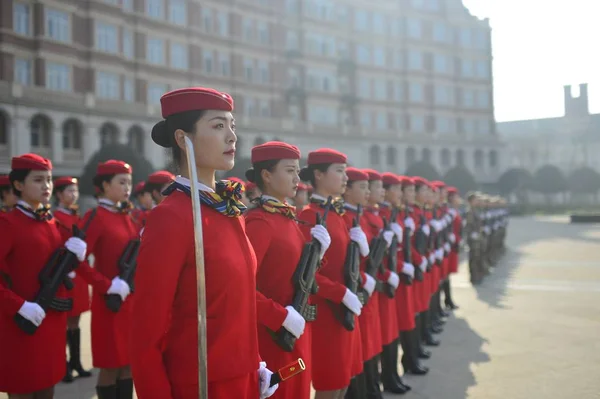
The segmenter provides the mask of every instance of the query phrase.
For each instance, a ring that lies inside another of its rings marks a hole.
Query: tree
[[[541,167],[536,171],[533,177],[532,188],[540,193],[547,195],[555,194],[566,191],[567,187],[567,182],[565,176],[557,166],[547,164]]]
[[[132,179],[134,185],[141,181],[146,180],[147,176],[152,173],[154,169],[149,161],[128,146],[120,144],[111,144],[103,147],[93,155],[84,168],[80,181],[80,190],[83,195],[94,195],[93,178],[96,174],[97,165],[102,162],[112,159],[124,161],[131,165],[133,174]]]
[[[419,176],[431,181],[435,180],[439,180],[441,179],[440,175],[433,165],[426,161],[419,161],[414,163],[409,166],[405,173],[406,176]]]
[[[568,187],[571,192],[575,194],[593,194],[597,193],[600,188],[600,174],[594,170],[588,167],[582,167],[575,170],[569,175],[568,182]]]
[[[520,168],[512,168],[503,173],[500,177],[497,183],[498,187],[500,191],[503,195],[509,195],[521,191],[525,190],[531,186],[532,178],[531,174],[527,170]]]
[[[464,193],[475,190],[479,187],[474,177],[466,167],[459,165],[450,169],[444,176],[443,181],[448,185],[458,188],[461,193]]]

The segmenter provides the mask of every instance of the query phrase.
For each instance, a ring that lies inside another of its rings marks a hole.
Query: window
[[[387,118],[385,112],[378,111],[376,115],[376,128],[379,130],[386,130],[387,128]]]
[[[321,105],[311,105],[308,109],[308,120],[312,123],[324,125],[328,125],[332,126],[337,125],[337,113],[335,108]]]
[[[438,73],[447,74],[451,73],[451,61],[449,56],[442,54],[435,54],[434,57],[434,71]]]
[[[186,14],[187,16],[186,8],[186,4],[184,0],[171,0],[168,2],[169,6],[169,21],[174,24],[181,25],[186,25]]]
[[[474,166],[477,168],[482,168],[484,163],[483,161],[484,155],[482,150],[476,150],[474,153]]]
[[[388,147],[386,151],[386,156],[387,164],[390,166],[395,166],[397,161],[397,151],[395,147]]]
[[[395,103],[396,102],[403,102],[404,98],[403,82],[394,82],[392,87],[393,87],[394,94],[393,94]]]
[[[493,122],[491,124],[489,120],[485,119],[480,119],[478,122],[478,133],[484,134],[488,134],[491,133],[491,126]]]
[[[451,87],[447,86],[436,86],[434,93],[434,100],[436,105],[453,105],[453,91]]]
[[[64,122],[62,131],[63,145],[65,149],[77,150],[81,150],[81,124],[78,120],[74,119],[69,119]]]
[[[299,48],[299,42],[298,31],[288,30],[286,34],[286,49],[289,50],[298,50]]]
[[[25,4],[14,2],[13,9],[13,28],[16,33],[23,35],[31,35],[31,21],[30,6],[27,4]]]
[[[368,31],[370,26],[369,19],[369,14],[367,11],[363,10],[356,10],[355,15],[355,30],[360,31]]]
[[[231,72],[230,61],[230,55],[221,53],[219,54],[220,70],[221,75],[226,76],[230,76]]]
[[[396,130],[401,131],[405,130],[405,120],[402,114],[396,114],[394,117],[394,121]]]
[[[122,7],[124,11],[133,11],[134,7],[133,6],[133,0],[122,0]]]
[[[450,151],[446,148],[443,148],[440,154],[440,162],[443,167],[449,167],[451,163],[451,155]]]
[[[187,45],[178,43],[171,43],[171,49],[170,47],[171,52],[170,57],[171,66],[176,69],[187,70],[188,68],[188,50]]]
[[[126,77],[123,82],[123,100],[129,102],[134,102],[135,100],[135,90],[134,79],[132,78]]]
[[[367,128],[368,128],[372,127],[371,112],[367,110],[363,110],[361,113],[361,126]]]
[[[203,53],[203,62],[204,72],[207,74],[212,74],[214,71],[214,60],[213,51],[211,50],[204,50]]]
[[[267,45],[268,43],[269,45],[269,29],[267,23],[263,21],[259,21],[257,25],[258,37],[259,43]]]
[[[381,47],[375,47],[374,52],[374,65],[379,66],[385,66],[385,52],[383,48]]]
[[[463,106],[467,108],[473,108],[474,106],[474,95],[473,91],[468,89],[464,89],[463,94]]]
[[[30,131],[31,147],[38,148],[42,147],[46,148],[50,148],[51,136],[51,131],[52,127],[51,122],[48,117],[38,114],[31,119],[30,126]]]
[[[386,22],[385,17],[384,15],[377,12],[376,11],[373,15],[373,30],[376,34],[380,34],[382,35],[386,34]]]
[[[447,42],[449,38],[449,32],[448,32],[446,24],[443,22],[436,22],[434,25],[433,35],[434,41],[439,42]]]
[[[15,58],[14,77],[14,81],[19,84],[26,86],[31,85],[32,81],[32,61],[30,60]]]
[[[378,80],[374,80],[374,96],[376,100],[386,100],[387,98],[387,90],[386,83],[385,81],[381,79],[376,79]]]
[[[418,115],[411,115],[410,118],[410,128],[411,132],[417,133],[421,133],[425,131],[425,120],[424,116]]]
[[[253,41],[254,37],[253,21],[249,19],[244,19],[243,21],[242,28],[243,38],[247,41]]]
[[[269,83],[270,79],[269,72],[269,66],[268,61],[264,61],[262,60],[258,62],[259,75],[260,77],[259,79],[260,83]]]
[[[489,69],[487,61],[484,61],[480,60],[476,62],[476,75],[478,78],[485,79],[489,79],[490,77]]]
[[[227,12],[221,11],[222,12],[218,12],[217,17],[218,29],[219,35],[224,36],[226,36],[225,37],[229,35],[229,16]]]
[[[371,62],[371,55],[369,47],[368,47],[364,45],[357,45],[357,62],[361,64],[370,64]]]
[[[423,102],[424,98],[423,87],[423,85],[419,83],[411,82],[409,86],[409,92],[410,100],[413,102]]]
[[[118,53],[118,33],[117,26],[99,21],[95,21],[95,25],[96,29],[95,33],[96,41],[96,49],[104,52],[111,53]],[[124,30],[124,37],[123,35],[124,45],[124,53],[125,51],[125,39],[126,35]]]
[[[482,49],[484,50],[488,48],[488,39],[489,41],[488,34],[490,33],[478,30],[473,32],[475,37],[474,39],[475,43],[475,47],[478,49]]]
[[[158,83],[149,83],[148,87],[147,96],[147,104],[158,105],[160,102],[160,97],[168,91],[167,85]]]
[[[70,66],[63,64],[50,62],[46,62],[46,88],[51,90],[62,91],[70,91],[71,87]]]
[[[471,42],[472,39],[471,34],[471,30],[468,28],[464,28],[460,29],[460,42],[461,46],[467,48],[471,47],[472,43]]]
[[[146,0],[146,14],[152,18],[159,19],[164,19],[164,7],[163,0]]]
[[[54,40],[65,42],[69,42],[71,37],[69,16],[67,13],[49,8],[45,8],[45,13],[46,36]]]
[[[490,107],[489,94],[487,91],[478,91],[477,94],[477,104],[478,108],[484,109],[488,109]]]
[[[254,62],[250,59],[244,59],[244,73],[245,79],[249,82],[253,82],[254,80]]]
[[[463,128],[464,132],[470,134],[475,133],[476,128],[476,124],[474,120],[468,119],[467,119],[463,121]]]
[[[289,14],[298,14],[299,10],[299,5],[298,0],[286,0],[286,13]]]
[[[204,7],[203,7],[201,12],[202,18],[202,24],[204,32],[208,33],[212,33],[213,31],[213,13],[211,9]]]
[[[165,63],[165,59],[164,40],[157,38],[148,38],[147,45],[147,61],[153,64],[162,65]]]
[[[411,6],[417,9],[424,9],[425,7],[425,0],[411,0]]]
[[[441,134],[445,134],[452,133],[455,129],[455,121],[453,118],[444,116],[437,116],[435,122],[436,126],[436,132]]]
[[[408,18],[407,21],[407,31],[408,37],[415,39],[417,39],[421,38],[422,33],[421,22],[419,19],[412,18]]]
[[[266,118],[270,117],[270,104],[268,100],[260,100],[259,103],[260,112],[260,116]]]
[[[255,114],[257,106],[256,105],[256,99],[252,98],[246,97],[243,102],[244,106],[244,115],[247,116],[252,116]]]
[[[492,168],[494,168],[498,166],[498,156],[496,151],[495,150],[491,150],[489,153],[488,159],[489,161],[489,166]]]
[[[423,68],[423,57],[421,52],[416,50],[410,50],[408,54],[408,65],[409,69],[414,70],[422,70]]]
[[[359,79],[359,96],[363,98],[367,99],[371,98],[371,89],[370,80],[364,77],[360,78]]]
[[[374,165],[379,165],[381,161],[380,158],[381,158],[381,154],[380,148],[376,145],[372,145],[369,152],[370,163]]]
[[[473,77],[473,61],[471,60],[462,60],[461,65],[461,75],[464,77]]]
[[[96,72],[96,94],[99,98],[115,100],[120,99],[120,92],[119,88],[120,82],[119,76],[115,73],[103,72]]]
[[[124,28],[122,33],[123,35],[123,56],[128,59],[133,59],[134,57],[134,52],[133,35],[131,31],[131,30]]]
[[[431,11],[437,11],[440,9],[440,5],[439,0],[427,0],[427,9]]]

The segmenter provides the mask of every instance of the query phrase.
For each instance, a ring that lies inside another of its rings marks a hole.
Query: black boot
[[[73,377],[71,368],[69,363],[67,360],[66,365],[66,373],[62,380],[62,382],[67,383],[71,383],[74,381],[74,377]]]
[[[450,310],[455,310],[459,308],[452,300],[450,282],[450,278],[448,277],[445,281],[443,286],[445,297],[445,307]]]
[[[67,330],[67,342],[69,347],[70,357],[69,363],[70,367],[73,371],[77,372],[78,377],[89,377],[93,374],[91,372],[84,369],[81,363],[80,344],[80,340],[81,332],[79,328],[75,328],[77,329]]]
[[[346,399],[364,399],[366,396],[366,383],[365,376],[364,372],[352,378],[349,386],[344,397]]]
[[[417,354],[418,358],[423,359],[429,359],[431,356],[431,351],[427,350],[423,344],[420,335],[416,342],[417,346]],[[419,333],[422,329],[423,318],[422,314],[417,314],[415,318],[416,326],[414,330],[411,330]]]
[[[116,398],[119,399],[132,399],[133,397],[133,381],[130,377],[129,379],[123,379],[117,380],[117,394]]]
[[[436,294],[436,308],[438,313],[441,318],[444,318],[449,317],[450,314],[444,310],[441,300],[441,293],[443,286],[447,280],[445,280],[442,284],[442,285],[439,289]],[[443,323],[441,324],[445,323],[445,320],[441,319],[440,319]]]
[[[410,388],[405,385],[400,383],[400,378],[397,372],[397,344],[395,341],[390,344],[383,347],[381,358],[382,371],[381,378],[384,390],[396,394],[405,394]]]
[[[421,365],[419,359],[419,343],[420,339],[418,329],[414,329],[403,333],[404,346],[408,347],[402,358],[402,364],[405,373],[408,373],[416,375],[424,375],[428,373],[429,369],[426,367]]]
[[[98,399],[120,399],[117,395],[117,385],[112,385],[110,386],[96,386],[96,391]]]
[[[439,346],[440,342],[434,338],[430,331],[431,325],[431,317],[429,309],[421,313],[423,314],[420,316],[423,318],[422,323],[421,337],[427,346]]]
[[[366,399],[383,399],[383,397],[379,383],[378,361],[377,356],[373,358],[364,362],[364,371],[366,386]]]

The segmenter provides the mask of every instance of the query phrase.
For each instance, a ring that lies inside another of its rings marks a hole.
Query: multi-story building
[[[558,167],[567,175],[579,168],[588,167],[600,172],[600,159],[597,155],[600,151],[600,138],[598,134],[600,127],[600,114],[590,114],[588,102],[588,84],[581,84],[577,87],[564,86],[564,116],[558,117],[504,122],[498,123],[498,133],[508,143],[506,155],[506,168],[521,168],[533,173],[543,165],[554,165]],[[575,88],[579,93],[574,95]]]
[[[496,135],[493,110],[492,63],[489,22],[473,17],[459,0],[2,0],[0,8],[0,172],[8,170],[10,157],[31,150],[52,158],[58,174],[77,174],[94,152],[107,143],[128,143],[159,168],[167,163],[165,152],[150,142],[149,133],[153,124],[160,119],[159,97],[168,90],[191,85],[209,86],[231,93],[236,101],[236,117],[240,141],[238,154],[248,156],[252,144],[277,138],[298,145],[304,153],[322,146],[332,146],[347,153],[355,166],[403,172],[410,163],[427,159],[442,173],[458,163],[467,166],[480,181],[493,182],[502,168],[502,145]]]

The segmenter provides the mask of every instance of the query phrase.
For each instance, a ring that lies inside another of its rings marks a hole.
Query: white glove
[[[76,255],[77,259],[81,262],[85,260],[85,256],[87,251],[87,243],[79,238],[77,237],[71,237],[66,241],[64,245],[66,249]]]
[[[398,274],[394,272],[391,272],[389,277],[388,278],[387,283],[395,289],[398,287],[400,281],[399,278]]]
[[[442,248],[435,250],[435,256],[437,260],[442,261],[444,256],[444,253]]]
[[[411,217],[406,217],[404,221],[405,226],[411,229],[411,232],[414,232],[415,228],[415,223],[413,218]]]
[[[72,271],[68,273],[68,277],[72,279],[76,277],[76,275],[75,271]]]
[[[315,225],[311,230],[311,236],[317,240],[321,245],[320,259],[322,259],[325,253],[329,247],[331,243],[331,239],[329,234],[327,230],[324,226],[320,225]]]
[[[456,237],[454,233],[450,233],[449,236],[449,240],[451,243],[455,243],[456,241]]]
[[[361,256],[366,257],[369,253],[369,247],[366,235],[360,227],[354,227],[350,229],[350,237],[352,241],[356,242],[359,246]]]
[[[430,234],[430,230],[429,225],[426,224],[422,226],[422,230],[426,236],[429,236]]]
[[[387,245],[386,247],[388,248],[391,246],[392,240],[395,234],[393,231],[389,230],[383,232],[383,237]]]
[[[489,235],[490,234],[490,230],[489,226],[485,226],[484,228],[484,232]]]
[[[432,266],[435,262],[436,258],[436,253],[434,252],[429,255],[429,262]]]
[[[358,316],[360,316],[362,307],[362,305],[358,297],[348,289],[347,289],[345,294],[342,300],[342,303],[353,313]]]
[[[278,388],[278,384],[274,385],[273,387],[269,387],[271,378],[273,372],[266,368],[266,362],[260,362],[258,371],[259,381],[259,393],[260,399],[264,399],[269,397],[273,395]]]
[[[39,327],[46,316],[45,312],[37,303],[25,301],[21,307],[18,311],[20,315],[31,322],[37,327]]]
[[[398,223],[394,222],[390,224],[390,226],[391,230],[396,234],[398,242],[401,243],[402,243],[403,237],[403,232],[402,228]]]
[[[371,296],[374,290],[376,285],[376,281],[373,277],[368,274],[365,274],[366,278],[366,280],[364,284],[363,283],[363,287],[368,294],[370,296]]]
[[[423,257],[421,264],[419,266],[422,272],[426,272],[428,262],[426,257]]]
[[[285,310],[286,309],[288,313],[282,325],[288,331],[298,339],[304,332],[306,322],[304,318],[296,310],[293,306],[286,306]]]
[[[448,212],[449,212],[450,215],[454,218],[456,217],[457,213],[456,209],[452,208],[450,208]]]
[[[404,262],[402,270],[402,273],[411,277],[414,277],[415,269],[415,268],[411,263],[405,262]]]
[[[444,246],[444,248],[445,252],[449,253],[451,249],[450,245],[449,243],[445,243]]]
[[[479,233],[475,232],[472,232],[470,236],[472,240],[473,239],[478,239],[479,237]]]
[[[434,219],[430,221],[430,225],[434,228],[435,232],[437,232],[441,231],[443,227],[442,222],[436,219]]]
[[[107,291],[107,294],[115,294],[119,295],[122,299],[122,301],[125,301],[126,297],[130,294],[130,287],[125,281],[118,277],[115,277],[112,281],[111,285]]]

